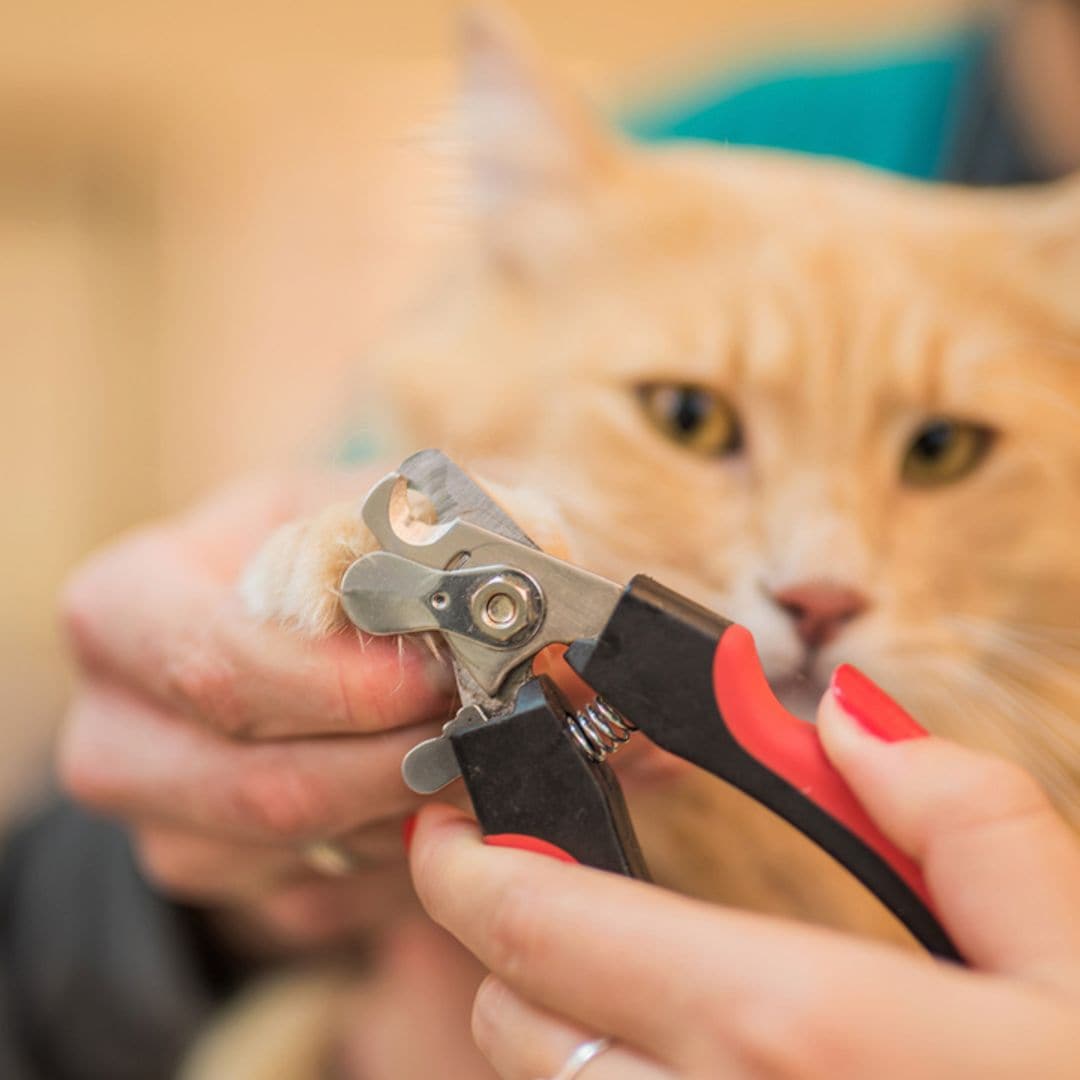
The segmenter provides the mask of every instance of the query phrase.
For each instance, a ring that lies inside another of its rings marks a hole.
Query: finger
[[[353,829],[411,811],[420,801],[402,782],[400,767],[402,756],[417,742],[438,732],[435,726],[422,726],[374,735],[244,743],[231,741],[114,687],[94,683],[84,688],[70,710],[59,744],[60,779],[76,799],[111,814],[169,821],[236,841],[299,845],[348,833]]]
[[[347,878],[332,879],[313,877],[280,886],[250,907],[243,907],[238,917],[249,927],[261,927],[275,943],[302,951],[343,944],[351,939],[363,947],[369,944],[367,936],[371,931],[385,926],[388,920],[395,920],[418,910],[415,895],[408,877],[401,866],[387,866],[358,873]]]
[[[1075,838],[1033,779],[1014,764],[933,737],[891,743],[873,734],[874,717],[864,722],[840,703],[854,701],[848,708],[888,707],[892,704],[880,694],[839,697],[832,689],[823,698],[817,719],[825,751],[880,827],[921,864],[941,916],[963,954],[977,967],[993,971],[1076,980],[1080,965],[1080,851]]]
[[[742,1076],[927,1077],[1025,1075],[1023,1062],[1066,1054],[1075,1024],[1069,1009],[1020,987],[820,929],[790,925],[761,916],[716,909],[639,882],[527,853],[482,845],[473,822],[445,807],[431,807],[420,813],[411,850],[413,877],[425,908],[521,997],[578,1025],[625,1041],[676,1072],[709,1076],[737,1061]]]
[[[274,884],[298,873],[302,863],[294,851],[277,845],[263,844],[241,844],[213,839],[182,827],[154,822],[150,824],[140,823],[131,827],[132,846],[143,877],[159,891],[174,899],[200,903],[241,903],[258,897]]]
[[[135,855],[145,878],[159,890],[176,899],[205,903],[248,902],[281,884],[328,877],[347,878],[402,860],[401,822],[397,820],[377,823],[346,834],[331,843],[337,862],[320,858],[321,847],[265,843],[245,843],[223,839],[219,834],[206,834],[186,827],[155,819],[136,821],[130,828]]]
[[[717,1021],[737,1028],[740,1018],[755,1016],[755,1002],[776,988],[811,993],[821,973],[842,970],[847,941],[837,943],[841,959],[805,945],[825,935],[729,911],[722,920],[705,905],[614,875],[480,843],[476,823],[455,811],[436,804],[419,813],[410,850],[413,877],[420,900],[434,920],[447,928],[497,976],[534,1004],[568,1018],[584,1029],[626,1040],[652,1058],[674,1068],[693,1068],[705,1002],[720,1001]]]
[[[180,542],[179,534],[155,528],[97,557],[71,584],[65,596],[65,622],[84,666],[103,672],[233,737],[254,738],[377,731],[449,716],[454,696],[454,678],[448,666],[416,641],[398,638],[361,638],[354,632],[308,641],[278,625],[257,621],[245,612],[231,585],[214,579]]]
[[[473,1037],[502,1080],[534,1080],[538,1077],[555,1077],[578,1047],[597,1037],[582,1029],[528,1003],[494,976],[489,976],[480,987],[475,1000],[472,1023]],[[651,1061],[622,1043],[616,1042],[588,1063],[587,1072],[589,1080],[672,1080],[675,1073]]]

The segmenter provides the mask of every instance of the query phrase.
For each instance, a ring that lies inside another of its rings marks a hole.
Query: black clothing
[[[138,872],[126,835],[119,826],[86,813],[67,801],[58,799],[23,822],[8,837],[0,866],[0,1076],[5,1080],[162,1080],[174,1075],[178,1061],[199,1026],[230,991],[233,980],[210,949],[196,913],[166,901],[149,888]]]

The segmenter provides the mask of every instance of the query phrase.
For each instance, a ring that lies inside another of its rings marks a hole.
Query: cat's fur
[[[620,582],[643,570],[753,630],[770,679],[793,699],[814,697],[837,662],[852,661],[892,692],[933,730],[1016,758],[1035,774],[1075,825],[1080,821],[1080,559],[1080,184],[992,193],[913,184],[847,164],[711,146],[631,147],[603,129],[533,55],[481,24],[470,31],[464,108],[473,227],[437,289],[374,362],[379,408],[392,407],[397,452],[432,444],[508,485],[545,492],[559,511],[557,529],[581,563]],[[645,793],[634,806],[650,858],[665,878],[699,894],[840,923],[870,925],[860,898],[821,857],[741,801],[695,779],[673,790]],[[335,590],[345,565],[371,543],[351,511],[333,510],[272,540],[244,581],[251,609],[319,633],[341,624]],[[743,419],[747,447],[731,459],[702,458],[661,436],[645,419],[634,388],[655,381],[702,384],[726,396]],[[929,489],[906,486],[899,477],[903,451],[920,422],[937,415],[978,421],[998,432],[986,461],[957,482]],[[796,583],[824,580],[860,590],[870,605],[824,648],[808,657],[773,593]],[[531,528],[549,519],[534,509],[523,512]]]

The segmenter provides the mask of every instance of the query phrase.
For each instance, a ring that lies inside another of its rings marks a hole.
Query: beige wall
[[[417,126],[444,102],[451,83],[452,14],[458,5],[432,0],[311,0],[307,3],[219,4],[106,0],[93,4],[43,0],[7,13],[0,43],[0,447],[6,467],[4,527],[0,532],[0,794],[26,777],[28,757],[59,717],[65,692],[64,666],[53,626],[54,593],[64,574],[88,549],[135,521],[172,509],[233,474],[322,452],[341,432],[340,388],[422,264],[426,233],[439,214],[428,161],[418,149]],[[947,16],[961,0],[867,4],[851,0],[584,2],[521,0],[516,5],[555,58],[582,73],[601,98],[613,102],[715,60],[786,40],[843,36]]]

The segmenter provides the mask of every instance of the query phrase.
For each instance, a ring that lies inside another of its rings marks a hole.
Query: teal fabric
[[[888,49],[772,63],[740,77],[726,77],[624,118],[624,128],[644,140],[695,139],[762,147],[773,147],[853,159],[880,168],[920,178],[933,178],[939,174],[963,95],[962,89],[985,44],[985,34],[972,30]]]

